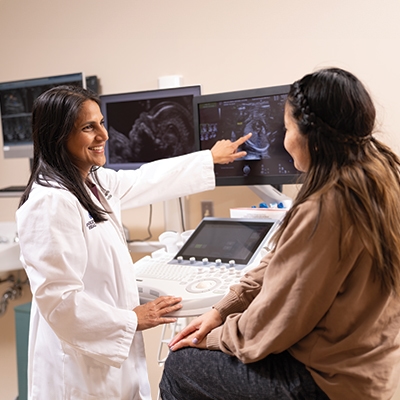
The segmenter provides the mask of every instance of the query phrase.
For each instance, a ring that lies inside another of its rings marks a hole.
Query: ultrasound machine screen
[[[263,244],[275,221],[265,220],[262,221],[256,220],[213,218],[208,218],[204,218],[194,232],[176,255],[175,258],[181,257],[186,261],[192,258],[201,261],[204,257],[210,262],[214,262],[218,259],[223,263],[229,263],[230,260],[235,260],[236,266],[247,266]]]
[[[210,149],[216,141],[223,139],[234,141],[250,132],[253,136],[240,147],[247,152],[247,156],[230,164],[215,166],[216,184],[220,186],[237,185],[261,185],[265,184],[278,185],[294,183],[299,174],[294,165],[292,157],[288,154],[283,145],[285,132],[284,127],[284,107],[289,89],[289,85],[271,87],[199,96],[194,99],[195,126],[200,149]]]

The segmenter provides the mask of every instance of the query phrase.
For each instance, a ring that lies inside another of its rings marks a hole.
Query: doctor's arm
[[[121,170],[117,172],[118,179],[115,179],[115,171],[104,170],[104,178],[111,177],[110,181],[105,181],[104,185],[109,188],[112,193],[120,199],[122,209],[128,209],[185,196],[200,192],[215,189],[215,183],[214,164],[227,164],[246,155],[243,151],[237,151],[240,145],[250,138],[251,133],[233,142],[229,140],[223,140],[216,142],[212,149],[156,161],[145,164],[136,170],[127,171]]]

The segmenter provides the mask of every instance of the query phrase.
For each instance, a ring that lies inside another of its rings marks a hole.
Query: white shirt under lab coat
[[[137,328],[137,316],[132,310],[139,304],[134,268],[125,240],[121,220],[121,209],[136,207],[215,188],[212,156],[209,150],[188,155],[144,165],[141,169],[134,171],[113,171],[102,168],[98,170],[98,176],[104,191],[98,188],[103,207],[111,213],[106,222],[96,223],[73,195],[66,190],[35,185],[28,200],[17,212],[17,224],[21,250],[21,259],[29,278],[33,296],[30,325],[28,368],[28,395],[31,400],[91,399],[124,400],[151,399],[142,334]]]

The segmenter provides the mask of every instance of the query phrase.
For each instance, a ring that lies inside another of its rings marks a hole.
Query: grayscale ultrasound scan
[[[155,160],[185,154],[194,151],[194,131],[191,99],[186,103],[180,99],[180,103],[172,98],[166,101],[149,100],[128,102],[124,104],[108,104],[109,144],[109,162],[114,163],[139,162],[149,162]],[[123,114],[125,121],[121,120]]]

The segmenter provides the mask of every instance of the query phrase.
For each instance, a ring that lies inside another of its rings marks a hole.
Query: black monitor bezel
[[[194,116],[194,121],[198,149],[202,150],[200,136],[199,106],[204,103],[255,98],[267,96],[288,94],[291,85],[279,85],[269,87],[250,89],[235,91],[202,95],[194,98],[193,104]],[[275,175],[255,176],[245,176],[221,177],[217,176],[218,166],[216,166],[216,186],[240,186],[265,185],[267,184],[279,187],[284,184],[294,184],[298,182],[301,175],[296,169],[296,173]],[[293,161],[291,157],[288,155],[291,160]]]
[[[162,99],[184,96],[193,96],[193,98],[201,95],[201,85],[193,85],[189,86],[185,86],[179,87],[158,89],[142,91],[111,94],[100,95],[101,105],[101,109],[104,119],[104,123],[107,130],[109,125],[106,107],[108,103],[111,103],[143,100]],[[148,162],[135,162],[117,163],[109,161],[109,145],[107,141],[105,149],[106,159],[105,167],[118,171],[119,170],[128,170],[137,169]],[[195,137],[193,152],[194,151],[198,150],[197,143],[197,138]]]

